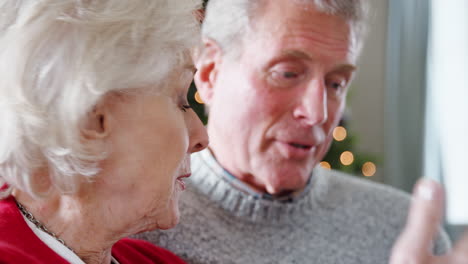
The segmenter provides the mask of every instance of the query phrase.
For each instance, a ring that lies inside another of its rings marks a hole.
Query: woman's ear
[[[200,95],[203,101],[209,106],[214,92],[214,89],[219,69],[221,65],[222,51],[218,43],[211,39],[205,38],[203,40],[203,46],[200,52],[196,55],[195,64],[197,71],[194,77],[194,80]]]
[[[85,117],[81,125],[81,132],[84,138],[90,140],[94,140],[103,139],[107,137],[110,133],[111,129],[109,120],[110,116],[109,113],[109,109],[107,106],[107,98],[103,98],[101,101],[96,104],[93,108]]]

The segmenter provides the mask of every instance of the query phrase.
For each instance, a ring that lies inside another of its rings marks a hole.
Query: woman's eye
[[[184,112],[187,112],[187,110],[192,108],[189,104],[185,104],[181,106],[181,110]]]

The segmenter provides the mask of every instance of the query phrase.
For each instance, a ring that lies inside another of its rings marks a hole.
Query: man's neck
[[[264,184],[260,183],[256,180],[255,176],[250,174],[240,174],[241,176],[236,175],[232,173],[221,164],[220,164],[215,155],[213,151],[209,148],[204,151],[208,151],[213,159],[224,169],[224,175],[228,180],[231,185],[235,188],[246,193],[253,195],[260,198],[264,198],[270,200],[288,201],[292,200],[303,192],[307,188],[310,183],[310,177],[307,184],[302,188],[295,190],[285,190],[281,192],[272,194],[267,191]]]

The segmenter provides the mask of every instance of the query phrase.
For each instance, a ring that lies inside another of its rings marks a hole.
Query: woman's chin
[[[173,228],[179,223],[180,215],[177,198],[176,199],[170,209],[166,213],[163,221],[158,221],[158,226],[155,228],[165,230]]]
[[[144,228],[137,232],[137,233],[141,233],[156,230],[165,230],[173,228],[179,223],[179,213],[177,209],[177,212],[172,212],[167,214],[166,218],[155,221],[150,225],[148,225]]]
[[[179,212],[177,209],[177,212],[173,214],[173,216],[169,219],[163,223],[159,223],[161,224],[156,228],[158,229],[165,230],[173,228],[179,223]]]
[[[175,227],[179,222],[180,217],[179,206],[178,202],[179,198],[177,194],[171,199],[165,203],[164,209],[162,209],[160,205],[158,209],[153,207],[153,211],[146,213],[146,217],[143,221],[145,222],[145,228],[139,233],[144,232],[151,231],[159,229],[164,230],[170,229]]]

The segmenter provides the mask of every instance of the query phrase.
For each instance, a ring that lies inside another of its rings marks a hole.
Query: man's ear
[[[97,140],[106,138],[110,133],[111,129],[109,120],[110,116],[109,114],[109,110],[107,106],[107,99],[105,95],[101,101],[96,104],[90,112],[88,112],[81,124],[80,128],[82,135],[85,139],[92,140]]]
[[[214,92],[214,88],[221,63],[222,56],[222,52],[221,48],[218,43],[213,40],[208,38],[203,38],[203,46],[200,53],[196,57],[195,64],[197,71],[194,77],[194,80],[200,95],[203,101],[209,106]]]

